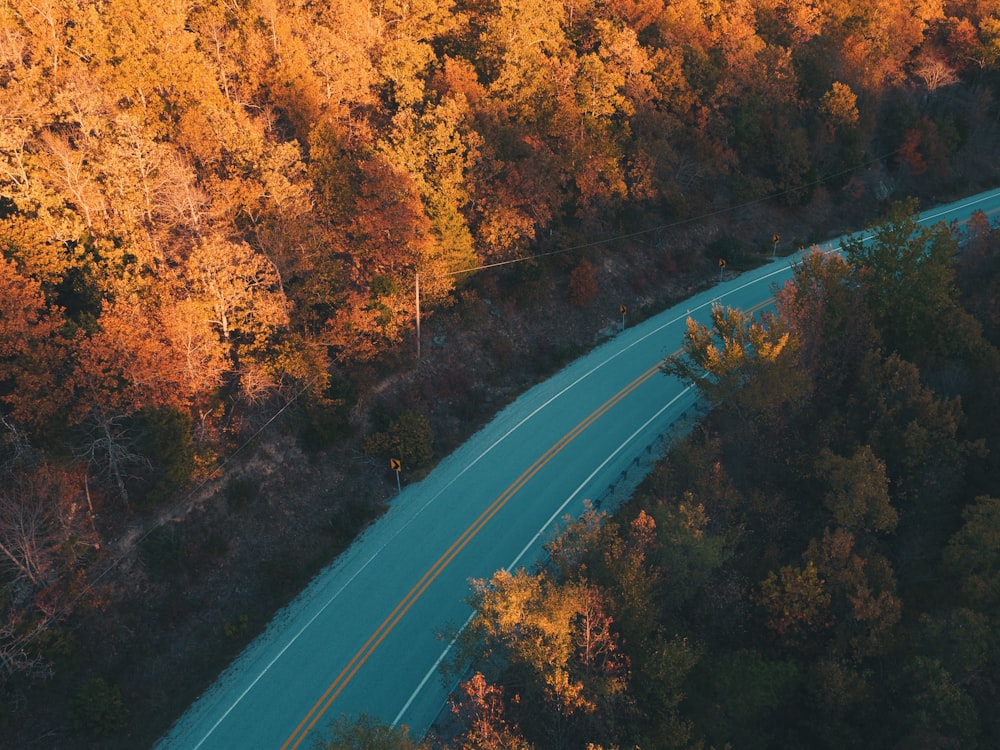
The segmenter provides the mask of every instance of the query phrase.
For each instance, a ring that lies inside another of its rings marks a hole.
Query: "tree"
[[[704,507],[695,497],[688,496],[681,503],[662,503],[651,512],[655,521],[657,545],[651,556],[665,583],[658,594],[661,600],[670,610],[679,611],[702,593],[714,575],[733,553],[727,538],[722,533],[714,533],[710,526],[711,520]]]
[[[473,222],[475,236],[482,244],[484,260],[493,262],[524,256],[540,231],[554,223],[562,197],[561,172],[557,164],[557,155],[549,144],[535,134],[522,132],[520,127],[501,112],[489,118],[483,130],[482,157],[473,171],[475,206]]]
[[[727,744],[759,750],[781,744],[788,722],[782,720],[790,713],[801,684],[800,670],[795,662],[770,659],[751,648],[709,655],[699,664],[698,674],[691,676],[695,686],[690,699],[694,721],[694,736],[702,736],[714,747],[723,747]]]
[[[622,157],[629,134],[628,123],[635,110],[631,101],[625,94],[627,67],[637,61],[628,52],[628,45],[635,39],[628,30],[616,30],[611,24],[599,21],[594,24],[598,44],[597,51],[579,55],[571,89],[562,96],[557,116],[561,126],[558,134],[575,156],[574,161],[587,167],[572,169],[577,196],[576,216],[586,222],[593,222],[595,216],[616,210],[627,196]]]
[[[979,496],[962,511],[963,525],[948,541],[943,554],[943,561],[947,571],[956,577],[963,596],[971,605],[988,611],[1000,601],[1000,499],[987,496]]]
[[[902,616],[902,602],[897,594],[895,576],[889,560],[874,550],[856,549],[854,536],[845,529],[827,530],[820,539],[812,540],[803,556],[808,565],[814,565],[818,574],[824,581],[830,596],[830,613],[834,621],[832,653],[838,657],[858,660],[887,653],[895,642],[896,628]]]
[[[565,8],[561,3],[554,5],[534,0],[501,0],[496,9],[486,20],[484,31],[479,41],[480,59],[490,82],[489,95],[504,104],[515,118],[537,126],[547,122],[553,114],[560,80],[553,75],[560,67],[560,60],[571,53],[565,34]]]
[[[77,445],[76,458],[84,462],[89,469],[94,469],[99,479],[113,485],[121,502],[127,506],[129,502],[129,486],[136,477],[136,473],[150,468],[149,460],[138,451],[139,436],[131,419],[132,414],[99,405],[77,421],[77,426],[81,434],[76,440]]]
[[[836,80],[820,101],[820,111],[831,130],[835,131],[840,129],[853,127],[857,125],[859,118],[859,113],[857,107],[857,96],[848,85]]]
[[[380,32],[375,58],[387,90],[386,98],[399,107],[413,106],[424,98],[424,78],[436,57],[431,42],[448,33],[460,16],[454,13],[452,0],[444,2],[421,0],[414,2],[400,2],[396,0],[379,0],[374,9]]]
[[[689,714],[684,705],[689,698],[691,675],[707,651],[705,647],[681,635],[669,636],[664,632],[657,638],[648,642],[641,651],[636,653],[632,683],[639,715],[639,729],[646,741],[637,743],[638,747],[689,748],[693,734]]]
[[[943,7],[941,3],[914,3],[903,6],[888,0],[876,0],[863,13],[857,13],[852,3],[836,3],[841,9],[831,20],[831,26],[837,30],[841,61],[854,83],[877,95],[905,78],[905,63],[922,42],[928,25],[943,19]]]
[[[954,261],[958,246],[948,227],[941,223],[924,229],[917,222],[915,201],[894,204],[886,220],[873,228],[874,239],[867,241],[855,236],[844,243],[846,255],[854,276],[864,289],[864,293],[887,349],[910,361],[923,364],[948,355],[967,342],[955,337],[957,309]]]
[[[404,470],[416,470],[425,467],[433,456],[433,431],[427,419],[416,411],[409,410],[389,424],[386,430],[372,434],[365,440],[364,449],[366,453],[399,459]]]
[[[105,302],[97,322],[99,328],[87,336],[80,336],[76,344],[77,362],[73,373],[68,379],[74,394],[72,421],[79,422],[95,411],[118,411],[131,415],[147,405],[185,407],[191,402],[193,396],[183,375],[184,370],[179,358],[180,352],[168,344],[166,333],[152,304],[135,295],[120,299],[114,303]]]
[[[795,364],[794,352],[798,342],[782,319],[771,316],[758,323],[749,315],[738,310],[713,306],[711,329],[689,318],[682,352],[668,357],[661,366],[663,373],[695,386],[712,404],[730,410],[744,422],[753,415],[799,399],[807,385]]]
[[[959,266],[959,281],[963,297],[963,305],[983,326],[985,338],[995,345],[1000,343],[1000,261],[1000,232],[993,228],[988,217],[981,212],[976,212],[966,224],[964,247]]]
[[[871,351],[879,347],[881,340],[871,318],[871,313],[863,301],[859,288],[852,278],[852,268],[838,256],[825,254],[816,250],[806,254],[794,270],[793,279],[776,294],[777,315],[797,341],[796,361],[813,382],[812,400],[822,413],[837,409],[852,388],[861,364]]]
[[[583,259],[571,272],[569,278],[569,299],[572,304],[584,307],[590,304],[598,294],[598,287],[595,267],[589,260]]]
[[[96,737],[105,738],[112,736],[126,726],[129,712],[125,705],[119,688],[100,677],[96,677],[80,686],[73,701],[71,716],[76,727]]]
[[[111,0],[102,13],[92,6],[80,4],[75,16],[67,49],[74,50],[74,64],[84,63],[87,72],[104,92],[119,97],[118,106],[131,114],[151,136],[160,138],[171,132],[171,109],[190,104],[193,96],[211,97],[214,82],[203,78],[200,68],[202,60],[197,48],[197,37],[186,26],[186,14],[175,12],[173,8],[145,0]]]
[[[345,132],[359,134],[364,130],[364,111],[373,109],[376,103],[376,85],[378,77],[373,49],[377,43],[382,27],[372,22],[372,7],[355,3],[321,4],[314,9],[315,17],[298,31],[303,35],[315,73],[322,83],[322,90],[326,106],[320,125],[329,120],[338,123]]]
[[[344,352],[349,356],[355,351],[380,350],[386,345],[399,342],[415,316],[415,294],[416,276],[427,264],[433,273],[427,275],[422,293],[426,292],[429,300],[440,299],[451,285],[450,277],[441,274],[442,264],[435,264],[439,249],[431,232],[431,225],[411,175],[392,164],[383,155],[377,155],[359,164],[359,182],[346,231],[349,252],[344,272],[345,304],[337,308],[327,322],[329,342],[341,347],[351,347]]]
[[[93,603],[97,597],[74,597],[73,587],[78,584],[88,558],[99,545],[92,515],[89,519],[79,496],[81,474],[31,460],[33,456],[27,455],[2,469],[0,497],[0,606],[0,690],[14,677],[39,680],[51,677],[56,670],[51,651],[43,647],[47,638],[53,638],[60,622],[71,615],[78,603]]]
[[[57,620],[53,611],[26,613],[20,605],[16,606],[8,601],[11,592],[5,586],[0,592],[3,598],[0,602],[0,610],[3,616],[0,620],[0,686],[5,686],[14,676],[25,677],[32,680],[41,680],[51,678],[54,672],[52,663],[42,655],[33,647],[35,640],[51,630]]]
[[[77,536],[89,537],[82,522],[82,514],[70,499],[69,476],[52,467],[44,466],[25,466],[11,472],[5,472],[5,489],[0,492],[0,553],[16,571],[9,581],[15,582],[26,578],[30,589],[41,590],[64,574],[66,561],[61,559],[62,547],[70,539]]]
[[[211,311],[199,300],[189,297],[176,298],[172,295],[162,301],[157,312],[166,346],[171,351],[176,370],[172,375],[179,383],[177,395],[197,409],[200,416],[204,416],[211,407],[211,395],[225,383],[226,375],[231,367],[231,354],[213,326]]]
[[[925,53],[918,57],[913,66],[913,73],[921,81],[928,92],[933,93],[940,88],[955,84],[958,79],[956,72],[945,60],[930,54]]]
[[[878,699],[879,684],[870,670],[849,660],[823,657],[808,663],[803,679],[803,686],[808,701],[806,709],[811,732],[829,747],[865,746],[881,733],[877,727],[883,720]]]
[[[964,688],[937,660],[921,655],[913,655],[906,659],[902,669],[894,674],[890,686],[897,709],[892,714],[892,728],[904,744],[932,744],[940,747],[954,746],[963,747],[975,743],[980,734],[979,718],[974,703]]]
[[[246,243],[233,243],[218,235],[212,235],[199,242],[193,247],[185,265],[184,276],[192,293],[192,298],[201,302],[209,313],[209,320],[224,341],[229,342],[236,338],[251,341],[256,337],[265,336],[287,323],[288,317],[287,303],[281,288],[281,280],[276,268],[265,256],[252,250]]]
[[[926,518],[950,519],[956,513],[952,504],[957,497],[967,460],[965,447],[959,436],[964,419],[958,399],[942,399],[921,383],[921,371],[914,365],[893,354],[885,358],[872,351],[860,364],[854,398],[845,405],[849,421],[860,441],[869,444],[876,455],[885,462],[886,474],[892,483],[897,506],[903,510],[900,500],[905,499],[910,510],[919,510],[918,518],[910,512],[905,527],[913,529],[913,523],[927,524]]]
[[[994,632],[991,616],[981,611],[963,606],[931,613],[925,613],[920,616],[919,631],[915,638],[916,650],[927,656],[938,660],[956,682],[964,687],[980,706],[989,705],[994,693],[991,677],[1000,658],[1000,645]]]
[[[448,744],[456,750],[529,750],[531,746],[520,735],[518,726],[507,721],[503,689],[487,682],[482,673],[476,672],[472,677],[460,684],[457,697],[451,697],[451,708],[463,728],[453,744]]]
[[[825,506],[831,510],[836,523],[854,530],[890,533],[895,529],[899,513],[891,506],[889,494],[889,480],[886,474],[885,465],[873,452],[869,446],[861,446],[850,459],[839,456],[824,448],[817,460],[817,469],[829,488],[823,498]]]
[[[315,203],[314,211],[324,223],[331,225],[342,224],[349,220],[359,190],[362,177],[357,157],[349,148],[347,135],[339,127],[322,120],[314,126],[309,135],[308,141],[309,155],[308,176],[312,184],[312,196]]]
[[[585,572],[588,578],[608,595],[611,610],[616,613],[616,626],[622,635],[623,647],[634,661],[639,658],[656,634],[660,611],[658,595],[663,585],[662,571],[654,564],[658,557],[657,525],[652,515],[643,510],[626,526],[590,509],[577,521],[571,524],[546,546],[546,552],[563,577],[575,577]]]
[[[581,579],[555,583],[546,572],[533,575],[521,570],[513,574],[500,570],[487,581],[475,581],[472,602],[476,612],[468,637],[473,647],[507,665],[508,677],[524,685],[519,697],[522,717],[520,723],[528,737],[545,737],[550,744],[608,735],[628,707],[629,663],[622,652],[618,634],[612,629],[605,596],[595,586]]]
[[[137,427],[141,432],[137,446],[149,462],[150,470],[148,476],[142,478],[144,501],[148,504],[158,504],[168,499],[184,488],[190,479],[195,467],[192,431],[192,420],[188,414],[174,408],[149,405],[138,415]]]
[[[393,727],[368,714],[363,714],[357,717],[342,716],[331,723],[329,739],[318,740],[317,747],[323,750],[429,750],[428,744],[411,738],[405,726]]]
[[[430,227],[431,242],[421,243],[417,269],[422,275],[422,293],[428,303],[438,301],[453,288],[454,273],[479,264],[467,217],[470,204],[469,177],[480,157],[481,139],[473,127],[471,108],[465,96],[447,96],[434,106],[428,105],[420,115],[411,109],[401,110],[393,119],[389,142],[382,146],[387,158],[413,179],[415,189],[420,195]]]
[[[594,696],[597,702],[604,704],[602,713],[614,714],[614,704],[620,701],[627,689],[630,664],[628,657],[622,651],[605,596],[595,587],[591,586],[580,589],[578,611],[571,621],[577,666],[588,693]]]
[[[2,387],[2,399],[16,422],[40,430],[50,427],[49,422],[65,405],[65,398],[57,384],[64,367],[67,343],[61,333],[59,311],[51,309],[46,303],[40,282],[20,274],[12,262],[0,255],[0,383]]]
[[[487,581],[477,581],[474,585],[473,603],[477,613],[471,631],[482,638],[487,650],[498,650],[532,678],[532,698],[545,700],[557,714],[570,715],[590,707],[581,682],[572,676],[570,668],[574,650],[571,622],[578,612],[578,603],[571,592],[556,585],[545,575],[532,575],[520,569],[515,575],[500,570]]]
[[[766,612],[766,624],[779,638],[783,644],[794,647],[810,645],[815,637],[831,626],[834,620],[830,612],[831,598],[826,583],[813,563],[808,561],[802,568],[783,566],[778,573],[772,571],[760,584],[756,601]]]

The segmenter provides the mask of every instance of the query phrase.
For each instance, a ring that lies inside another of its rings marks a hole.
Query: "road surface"
[[[579,516],[586,500],[608,504],[625,499],[658,455],[663,437],[693,416],[694,392],[657,371],[662,359],[680,347],[687,317],[706,323],[713,303],[749,310],[768,304],[774,288],[790,278],[796,254],[719,284],[672,309],[623,332],[520,397],[421,482],[404,488],[389,510],[287,607],[156,745],[163,750],[230,750],[234,748],[310,748],[336,716],[365,713],[410,727],[413,735],[422,735],[445,705],[449,689],[436,670],[449,644],[444,635],[462,627],[472,612],[466,602],[470,578],[486,578],[499,569],[531,565],[564,515]],[[999,189],[925,213],[922,222],[963,221],[977,208],[991,213],[1000,207]],[[840,241],[830,241],[820,248],[836,252]]]

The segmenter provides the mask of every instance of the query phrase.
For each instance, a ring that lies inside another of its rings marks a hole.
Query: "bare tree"
[[[10,470],[25,460],[30,450],[30,445],[26,433],[22,431],[16,423],[6,415],[0,414],[0,472]]]
[[[0,494],[0,552],[11,561],[18,572],[15,581],[22,577],[27,578],[33,587],[39,587],[45,584],[50,574],[50,567],[46,548],[53,519],[50,510],[36,497],[8,491]]]
[[[0,553],[10,561],[17,572],[7,579],[9,584],[26,580],[32,589],[41,589],[59,578],[65,565],[74,563],[64,555],[63,546],[68,539],[75,537],[83,539],[88,537],[83,520],[83,504],[74,499],[76,491],[71,489],[69,474],[46,465],[33,465],[6,472],[3,478],[4,489],[0,490]]]
[[[86,158],[84,154],[76,150],[65,137],[60,137],[49,131],[45,131],[40,138],[53,162],[45,169],[54,179],[57,186],[71,201],[89,228],[93,228],[97,213],[102,213],[107,209],[101,193],[85,166]]]
[[[99,477],[112,479],[123,502],[128,505],[128,494],[126,484],[134,467],[149,467],[149,461],[136,451],[137,436],[126,426],[127,416],[121,412],[109,415],[99,415],[92,417],[82,448],[76,455],[95,468]]]
[[[943,60],[934,56],[924,55],[917,59],[912,68],[914,75],[922,81],[928,92],[932,93],[939,89],[953,84],[958,81],[958,77],[954,69]]]
[[[85,504],[80,497],[72,474],[47,465],[23,463],[20,467],[2,472],[0,496],[0,556],[10,564],[0,567],[3,574],[0,583],[7,594],[0,602],[0,684],[15,674],[24,674],[33,678],[44,678],[52,675],[52,666],[32,643],[72,610],[72,599],[67,597],[68,588],[60,583],[78,567],[80,559],[65,552],[95,542],[96,533],[86,526]]]
[[[0,620],[0,685],[15,674],[23,674],[31,678],[40,679],[51,677],[54,671],[51,663],[30,647],[33,640],[53,624],[54,617],[32,618],[29,623],[23,616],[15,616],[9,619]]]

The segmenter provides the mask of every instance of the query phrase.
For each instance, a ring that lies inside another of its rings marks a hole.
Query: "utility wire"
[[[468,273],[530,261],[563,254],[636,237],[699,222],[721,215],[733,212],[779,198],[810,187],[818,186],[828,179],[866,168],[898,153],[900,149],[894,150],[871,158],[858,165],[834,172],[797,187],[789,188],[748,201],[660,225],[557,249],[520,258],[516,258],[440,274],[440,276],[457,276]]]

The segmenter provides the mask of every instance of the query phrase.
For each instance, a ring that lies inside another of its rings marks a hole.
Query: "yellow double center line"
[[[552,446],[526,470],[495,500],[479,516],[419,580],[359,650],[317,701],[282,746],[280,750],[295,750],[371,655],[407,612],[446,567],[511,498],[548,462],[599,418],[659,371],[659,363],[640,375],[582,421]]]

